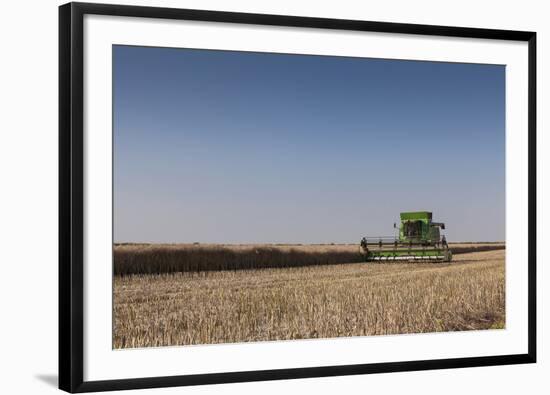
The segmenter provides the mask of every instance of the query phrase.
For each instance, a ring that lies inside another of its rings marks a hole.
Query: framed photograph
[[[195,10],[78,3],[69,3],[59,8],[59,229],[59,387],[68,392],[98,391],[528,363],[536,362],[536,34],[531,32]]]

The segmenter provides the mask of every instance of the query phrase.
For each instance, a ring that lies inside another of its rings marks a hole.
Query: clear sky
[[[114,242],[323,243],[358,242],[362,236],[394,235],[393,225],[401,211],[432,210],[435,221],[446,222],[448,241],[504,241],[505,227],[505,66],[222,51],[114,46],[113,69],[114,109]]]

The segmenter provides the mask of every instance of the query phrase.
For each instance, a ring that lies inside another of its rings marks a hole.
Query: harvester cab
[[[450,262],[452,258],[452,253],[449,249],[445,236],[441,234],[441,230],[445,230],[445,224],[440,222],[432,222],[432,212],[422,211],[417,212],[406,212],[400,213],[400,222],[398,235],[391,237],[363,237],[360,243],[360,251],[364,256],[367,261],[386,261],[390,260],[413,261],[445,261]],[[398,225],[394,223],[394,229]]]

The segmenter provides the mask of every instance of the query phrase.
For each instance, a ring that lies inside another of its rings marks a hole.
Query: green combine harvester
[[[441,235],[440,231],[445,229],[444,223],[432,222],[432,212],[421,211],[419,212],[406,212],[400,213],[400,218],[399,235],[392,237],[363,237],[360,243],[360,252],[364,256],[366,261],[415,261],[448,262],[452,261],[452,253],[449,249],[445,236]],[[394,228],[397,228],[397,224],[394,224]]]

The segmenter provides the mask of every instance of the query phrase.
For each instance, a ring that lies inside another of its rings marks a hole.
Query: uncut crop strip
[[[180,244],[170,245],[141,244],[137,245],[115,245],[114,250],[114,275],[151,274],[232,270],[240,270],[312,266],[363,262],[364,258],[359,252],[357,245],[306,245],[302,246],[252,245],[200,245]],[[503,244],[496,244],[470,245],[464,244],[451,247],[454,254],[493,250],[505,248]]]
[[[292,248],[287,250],[276,248],[263,247],[253,248],[203,247],[163,247],[149,246],[151,247],[129,249],[125,248],[114,248],[114,275],[171,273],[176,272],[189,272],[256,269],[261,268],[280,268],[332,264],[346,262],[360,262],[362,258],[357,249],[353,251],[319,251],[315,252],[301,251]]]

